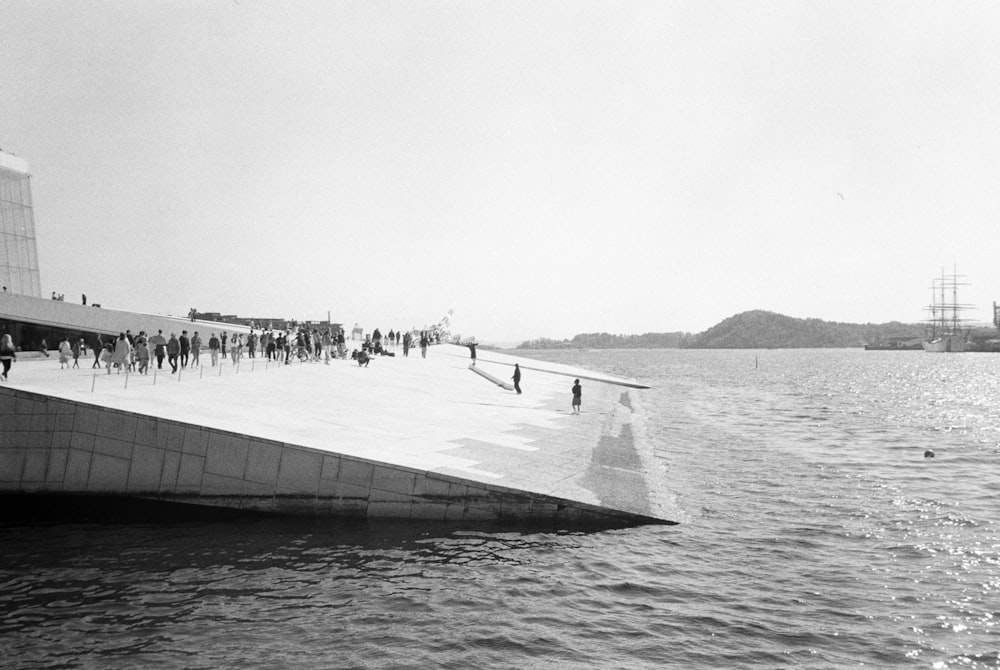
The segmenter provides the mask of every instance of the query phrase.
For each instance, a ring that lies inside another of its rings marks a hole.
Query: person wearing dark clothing
[[[0,364],[2,364],[2,372],[0,372],[0,380],[7,381],[9,372],[12,364],[16,359],[16,348],[13,342],[12,337],[8,334],[4,334],[0,340]]]
[[[166,350],[168,362],[170,364],[172,373],[176,373],[178,368],[178,357],[180,353],[180,344],[176,336],[171,332],[171,336],[166,346]]]
[[[183,330],[179,339],[180,355],[180,362],[182,369],[187,367],[190,349],[190,341],[187,335],[187,331]]]
[[[469,348],[471,356],[472,366],[476,365],[477,356],[476,351],[477,343],[475,340],[471,340],[465,345]]]
[[[514,373],[512,377],[514,388],[514,390],[519,394],[523,393],[520,387],[521,373],[519,366],[519,364],[515,364]]]
[[[164,337],[160,329],[156,335],[152,336],[149,340],[149,344],[153,346],[153,352],[157,360],[157,369],[162,369],[163,360],[166,353],[166,347],[167,341]]]
[[[582,389],[579,379],[575,379],[572,389],[572,408],[574,414],[579,414],[580,412],[582,396]]]
[[[94,354],[95,359],[91,369],[101,367],[100,357],[103,350],[103,343],[100,337],[101,336],[97,336],[95,344],[92,347]]]

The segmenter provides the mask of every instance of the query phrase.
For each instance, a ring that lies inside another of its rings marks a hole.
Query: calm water
[[[562,668],[833,668],[856,667],[1000,668],[1000,355],[828,350],[688,352],[666,351],[538,352],[534,356],[641,379],[656,386],[639,394],[648,429],[684,524],[589,533],[526,533],[329,525],[252,520],[157,524],[0,526],[0,646],[3,667]]]

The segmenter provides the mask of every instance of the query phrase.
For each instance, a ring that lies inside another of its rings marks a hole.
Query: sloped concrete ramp
[[[218,366],[139,375],[89,370],[61,370],[54,359],[16,363],[9,382],[0,387],[0,492],[28,495],[61,494],[113,495],[306,515],[457,521],[525,521],[610,524],[671,523],[670,507],[659,469],[644,438],[638,396],[618,379],[531,360],[522,380],[522,396],[469,376],[467,350],[444,344],[431,348],[426,359],[417,355],[376,357],[366,369],[349,362],[276,364],[262,359],[225,360]],[[484,350],[476,367],[501,378],[519,358]],[[572,415],[569,374],[587,377],[582,415]]]

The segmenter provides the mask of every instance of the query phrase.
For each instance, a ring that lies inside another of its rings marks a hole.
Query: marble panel
[[[414,498],[411,495],[389,491],[371,489],[368,496],[370,501],[375,502],[413,502]]]
[[[116,412],[107,411],[100,413],[96,435],[130,443],[134,442],[136,430],[137,420],[137,416]]]
[[[135,444],[151,446],[159,446],[159,441],[158,434],[159,422],[156,418],[140,416],[137,418],[135,440]]]
[[[33,414],[31,417],[30,430],[37,432],[50,432],[55,428],[56,414]]]
[[[416,496],[421,496],[434,499],[447,499],[451,493],[450,488],[451,482],[444,480],[427,476],[416,477],[413,494]]]
[[[370,487],[366,486],[360,486],[342,481],[338,481],[334,487],[332,492],[328,494],[338,498],[361,499],[367,500],[370,494]]]
[[[410,515],[410,519],[419,519],[427,521],[445,521],[448,504],[441,502],[415,502],[411,508]]]
[[[73,429],[75,433],[94,435],[97,433],[99,419],[101,412],[98,408],[82,405],[77,407],[74,419],[74,425]]]
[[[30,450],[46,450],[51,447],[52,435],[52,431],[29,431],[25,436],[24,446]]]
[[[328,481],[336,480],[339,476],[341,461],[340,457],[328,455],[325,455],[323,459],[323,463],[321,475],[321,481]]]
[[[92,458],[90,474],[87,486],[87,492],[120,492],[125,490],[128,478],[129,468],[129,460],[98,453],[94,453]]]
[[[77,449],[70,449],[68,456],[65,475],[63,479],[63,488],[65,491],[80,492],[87,490],[92,454],[90,451],[84,451]]]
[[[258,483],[269,484],[273,488],[278,479],[282,448],[278,444],[255,441],[250,441],[246,466],[245,479]]]
[[[208,431],[196,427],[188,426],[184,429],[183,452],[200,456],[206,456],[212,433]]]
[[[314,495],[318,494],[320,473],[322,468],[323,454],[308,452],[286,447],[282,452],[280,468],[276,491],[284,493],[296,493]]]
[[[157,440],[156,446],[166,450],[170,450],[179,452],[183,451],[185,432],[185,426],[174,422],[159,420],[156,435]]]
[[[128,460],[132,457],[133,444],[129,441],[128,442],[115,439],[101,435],[95,436],[94,447],[94,452]]]
[[[74,432],[71,437],[70,444],[70,448],[76,450],[92,452],[94,449],[95,437],[91,434],[82,433],[78,432]]]
[[[163,475],[164,455],[165,451],[156,447],[144,445],[135,445],[133,449],[127,487],[129,491],[158,492]]]
[[[23,482],[44,482],[48,462],[49,454],[48,449],[28,449],[25,457],[21,480]]]
[[[414,490],[416,475],[413,471],[404,470],[387,466],[379,465],[374,467],[371,486],[373,490],[388,491],[404,494],[408,496],[412,494]]]
[[[0,481],[7,482],[20,482],[26,457],[27,450],[23,448],[4,449],[0,458]]]
[[[205,459],[205,471],[214,474],[242,479],[244,476],[249,448],[249,439],[229,433],[210,432],[207,453]]]
[[[18,396],[16,400],[16,414],[23,415],[28,415],[38,413],[44,413],[46,410],[44,401],[32,397]]]
[[[68,433],[72,432],[75,418],[73,414],[60,414],[55,416],[56,420],[52,431],[59,432],[64,432]]]
[[[189,454],[181,454],[180,466],[179,467],[175,489],[176,492],[196,492],[200,489],[202,477],[205,469],[206,458]]]
[[[177,451],[163,450],[164,458],[161,473],[161,478],[159,486],[159,491],[164,492],[172,492],[176,489],[181,458],[181,454]]]
[[[342,458],[338,478],[342,481],[367,488],[371,487],[371,480],[374,468],[373,464],[365,462],[353,460],[348,458]]]
[[[54,448],[49,451],[49,456],[46,477],[46,481],[52,483],[56,482],[62,483],[65,477],[69,448]]]

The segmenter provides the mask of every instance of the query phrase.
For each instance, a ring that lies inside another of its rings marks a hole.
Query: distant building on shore
[[[26,160],[0,150],[0,283],[4,291],[41,298],[40,278],[29,170]]]

